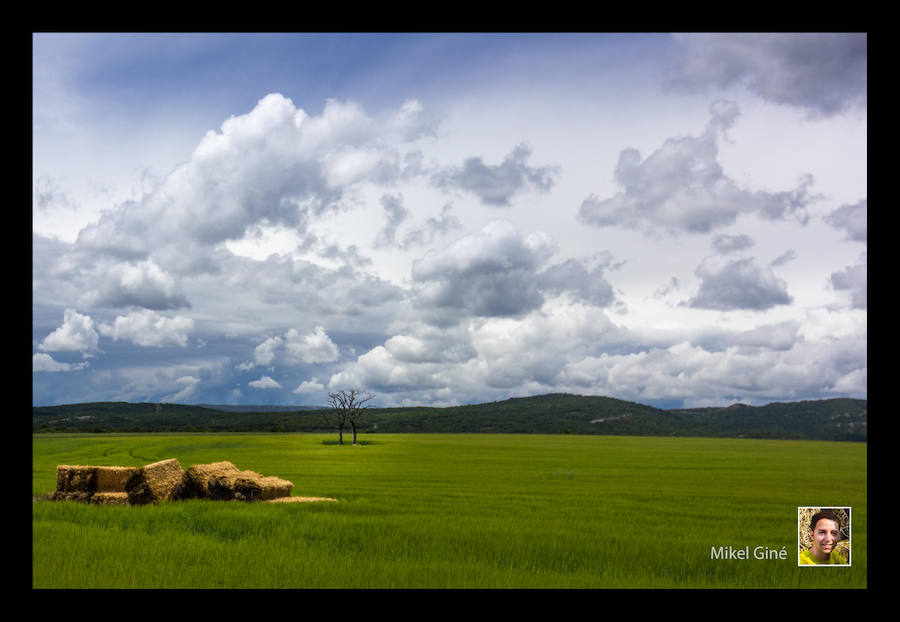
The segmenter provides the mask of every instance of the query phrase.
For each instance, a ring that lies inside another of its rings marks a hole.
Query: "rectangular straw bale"
[[[153,463],[142,467],[128,477],[125,486],[131,505],[139,505],[149,503],[156,503],[172,499],[176,488],[183,482],[184,470],[175,458]]]
[[[254,488],[251,482],[262,477],[261,475],[253,471],[247,470],[243,471],[235,469],[234,471],[222,472],[212,475],[208,480],[208,492],[207,497],[214,500],[230,500],[234,499],[243,500],[247,500],[248,493],[252,499]],[[236,488],[240,482],[240,489]]]
[[[94,494],[90,499],[90,504],[107,505],[129,505],[128,492],[111,492],[101,491]]]
[[[286,497],[290,496],[294,483],[277,477],[266,477],[252,471],[242,471],[238,474],[228,475],[217,478],[211,488],[216,499],[234,499],[240,501],[266,501],[280,497]]]
[[[172,458],[147,465],[142,468],[147,482],[153,492],[155,498],[161,501],[169,500],[176,485],[182,482],[184,471],[180,464],[176,459]]]
[[[290,497],[294,485],[291,481],[272,476],[260,478],[259,483],[262,492],[258,498],[260,500],[268,500],[280,497]]]
[[[89,495],[96,491],[97,467],[93,466],[57,465],[57,491],[61,493],[87,493]]]
[[[225,461],[213,463],[192,465],[185,471],[181,484],[176,487],[173,497],[178,499],[209,498],[209,482],[212,477],[235,473],[239,471],[232,463]]]
[[[106,492],[125,493],[125,484],[129,477],[140,469],[137,467],[106,466],[99,466],[96,472],[96,492]]]
[[[224,475],[213,475],[209,477],[207,484],[207,498],[222,501],[234,499],[234,481],[229,479]]]
[[[185,471],[183,481],[174,494],[174,498],[203,498],[215,500],[243,500],[247,501],[266,500],[290,495],[294,483],[275,477],[267,477],[250,470],[240,470],[230,462],[219,462],[209,464],[193,465]]]

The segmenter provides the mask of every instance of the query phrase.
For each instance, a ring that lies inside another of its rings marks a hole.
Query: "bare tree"
[[[376,396],[368,392],[364,393],[356,388],[351,390],[343,390],[333,393],[329,393],[329,401],[332,411],[323,411],[323,417],[328,424],[338,428],[339,432],[339,444],[343,445],[343,429],[345,425],[350,424],[352,431],[352,444],[357,445],[357,423],[369,406],[365,405]]]

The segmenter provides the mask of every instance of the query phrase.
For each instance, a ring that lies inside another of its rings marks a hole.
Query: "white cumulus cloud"
[[[281,388],[280,384],[269,376],[263,376],[259,379],[254,381],[250,381],[248,385],[254,388],[263,389],[274,389]]]
[[[276,355],[276,351],[281,345],[283,341],[281,338],[276,336],[268,339],[258,346],[255,350],[255,364],[262,366],[271,365],[274,360]]]
[[[88,365],[87,361],[76,364],[72,364],[56,361],[49,355],[45,353],[34,353],[32,363],[32,372],[63,372],[76,371],[84,368]]]
[[[118,316],[112,324],[101,324],[99,328],[102,335],[111,338],[115,341],[122,339],[130,341],[140,346],[163,347],[186,347],[188,343],[188,337],[194,326],[194,322],[191,318],[180,316],[169,318],[160,315],[153,311],[144,309],[122,316]]]
[[[80,351],[84,352],[96,350],[98,346],[99,334],[94,328],[94,324],[91,316],[79,314],[75,309],[66,309],[64,313],[64,321],[62,325],[44,338],[38,349],[45,351]]]
[[[316,363],[333,362],[339,358],[339,351],[337,346],[329,337],[322,326],[317,326],[312,334],[302,335],[295,329],[290,329],[285,335],[285,348],[290,355],[306,363]]]
[[[325,390],[324,385],[319,382],[314,378],[310,380],[301,382],[296,389],[292,390],[294,394],[306,394],[319,393]]]

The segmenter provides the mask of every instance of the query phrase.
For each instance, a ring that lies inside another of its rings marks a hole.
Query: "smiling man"
[[[804,565],[846,565],[847,561],[835,549],[841,538],[841,525],[840,520],[836,514],[829,510],[823,510],[813,515],[810,521],[810,533],[813,545],[807,550],[800,553],[799,564]]]

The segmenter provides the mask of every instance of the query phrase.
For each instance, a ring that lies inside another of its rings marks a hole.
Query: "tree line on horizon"
[[[353,418],[357,433],[364,436],[381,433],[497,433],[728,437],[852,441],[867,441],[867,400],[840,398],[750,406],[740,404],[724,407],[664,410],[633,402],[604,397],[551,394],[489,403],[448,407],[367,407]],[[53,406],[33,407],[33,432],[234,432],[305,433],[338,432],[334,419],[336,413],[333,407],[287,411],[246,412],[218,410],[212,407],[175,404],[103,402]]]

